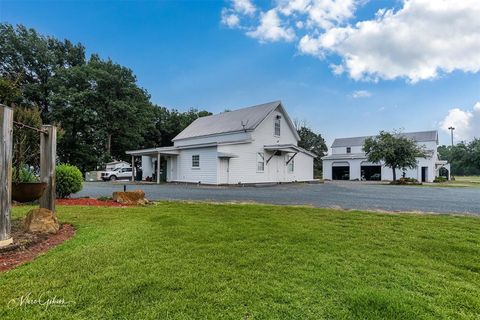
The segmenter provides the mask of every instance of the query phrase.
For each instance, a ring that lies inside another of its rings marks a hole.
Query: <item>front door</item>
[[[426,182],[427,181],[428,173],[428,167],[422,167],[422,182]]]
[[[285,158],[285,154],[281,153],[279,153],[279,154],[275,156],[276,164],[276,182],[285,182],[286,163]]]
[[[219,171],[219,184],[229,184],[229,158],[220,158]]]

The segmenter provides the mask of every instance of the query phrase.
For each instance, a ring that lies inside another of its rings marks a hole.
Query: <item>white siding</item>
[[[233,133],[223,134],[215,136],[205,137],[199,137],[181,140],[175,141],[173,146],[180,147],[189,146],[193,145],[213,143],[218,143],[236,141],[248,140],[252,137],[250,132],[241,132],[239,133]]]
[[[346,154],[347,152],[347,147],[333,147],[335,148],[331,148],[331,154]],[[363,153],[363,146],[350,146],[351,150],[350,154],[351,153],[353,154],[356,153]]]
[[[231,158],[229,162],[229,173],[228,178],[230,184],[247,183],[278,182],[283,182],[304,181],[313,180],[313,158],[303,153],[298,153],[295,158],[295,168],[293,173],[288,173],[286,162],[287,162],[287,154],[272,157],[272,153],[264,150],[264,145],[281,144],[297,144],[296,138],[287,122],[285,121],[285,117],[281,112],[275,111],[262,122],[252,134],[253,141],[250,143],[231,145],[222,145],[218,147],[218,152],[230,153],[238,156],[235,158]],[[265,157],[265,167],[264,172],[257,172],[257,152],[263,152]],[[274,136],[274,120],[277,115],[281,115],[281,133],[280,137]],[[268,165],[266,162],[270,158]]]
[[[181,151],[176,160],[177,164],[177,176],[175,181],[210,184],[217,184],[217,164],[218,160],[217,155],[217,147],[207,147],[201,148],[185,149]],[[192,168],[192,155],[200,155],[200,168]]]

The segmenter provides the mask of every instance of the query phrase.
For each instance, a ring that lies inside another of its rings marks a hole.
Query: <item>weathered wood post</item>
[[[45,208],[55,212],[56,189],[55,184],[56,153],[56,142],[57,130],[55,126],[49,125],[43,125],[42,130],[46,132],[41,134],[40,145],[40,181],[49,184],[39,201],[40,203],[40,208]]]
[[[13,109],[0,104],[0,247],[7,246],[13,242],[11,235],[11,203],[12,181],[12,155],[13,133]]]

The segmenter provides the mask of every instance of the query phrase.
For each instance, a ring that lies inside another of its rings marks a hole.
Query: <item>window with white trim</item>
[[[200,155],[192,155],[192,168],[199,168],[200,166]]]
[[[257,153],[257,172],[264,172],[265,164],[264,153]]]
[[[276,136],[280,136],[281,130],[281,118],[280,116],[276,116],[274,120],[274,135]]]
[[[294,161],[295,161],[293,157],[295,156],[292,156],[294,155],[288,157],[288,159],[289,161],[287,166],[288,170],[289,173],[293,173],[294,171]]]

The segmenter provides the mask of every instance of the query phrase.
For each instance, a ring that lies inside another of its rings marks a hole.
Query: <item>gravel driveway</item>
[[[252,202],[295,205],[311,205],[317,207],[332,207],[350,209],[360,209],[398,211],[415,211],[445,213],[458,213],[480,215],[480,188],[425,187],[405,186],[373,185],[358,183],[327,183],[323,184],[294,184],[257,187],[226,187],[171,184],[163,184],[159,185],[149,184],[135,185],[127,184],[127,190],[141,189],[146,193],[146,197],[151,200],[204,200],[224,202],[234,201],[239,202]],[[111,196],[113,191],[123,191],[123,183],[86,182],[82,191],[74,196],[79,197],[88,196],[92,197]]]

